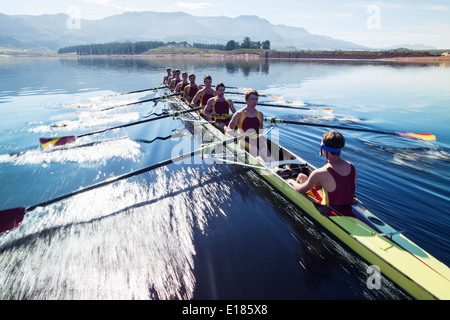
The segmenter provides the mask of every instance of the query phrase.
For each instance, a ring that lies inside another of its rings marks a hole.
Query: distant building
[[[450,56],[449,52],[445,52],[440,55],[442,56]]]

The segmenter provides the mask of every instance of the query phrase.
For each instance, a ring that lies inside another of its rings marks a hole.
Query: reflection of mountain
[[[197,17],[185,13],[129,12],[119,15],[112,16],[101,20],[79,20],[79,29],[76,24],[70,23],[73,19],[64,14],[33,16],[12,16],[0,14],[0,45],[27,48],[45,47],[54,50],[66,46],[79,44],[106,43],[116,41],[144,41],[157,40],[166,42],[173,41],[181,41],[205,43],[220,43],[225,44],[229,39],[241,42],[246,35],[254,41],[270,41],[273,49],[364,49],[363,46],[325,36],[311,34],[302,28],[274,25],[264,19],[254,16],[240,16],[236,18],[220,17]]]
[[[211,58],[203,60],[199,59],[145,59],[128,57],[123,59],[117,57],[113,59],[105,57],[89,56],[80,56],[73,59],[61,59],[59,60],[62,64],[67,65],[87,66],[91,67],[133,71],[138,72],[144,69],[151,70],[164,69],[169,65],[185,70],[189,67],[189,69],[201,69],[215,67],[215,68],[226,69],[228,73],[233,74],[242,71],[246,76],[251,72],[260,72],[264,74],[268,73],[269,65],[267,61],[258,59],[248,60],[241,60],[237,59],[232,61],[227,61],[220,58],[216,59]]]

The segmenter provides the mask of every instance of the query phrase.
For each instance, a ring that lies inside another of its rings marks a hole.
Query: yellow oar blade
[[[436,136],[432,134],[427,132],[423,133],[419,133],[401,132],[396,132],[394,133],[398,135],[407,138],[409,138],[417,140],[434,141],[436,140]]]
[[[76,136],[67,136],[65,137],[45,138],[40,138],[41,148],[43,149],[60,146],[64,145],[68,143],[71,143],[76,141]]]

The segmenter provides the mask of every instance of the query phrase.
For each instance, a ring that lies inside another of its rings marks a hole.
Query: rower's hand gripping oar
[[[185,113],[192,112],[196,111],[201,109],[201,107],[180,111],[148,119],[146,119],[130,123],[117,126],[96,131],[75,136],[71,136],[48,138],[40,138],[41,148],[44,149],[63,145],[74,142],[79,138],[83,137],[97,134],[116,129],[123,128],[140,124],[157,120],[170,117],[175,117]]]
[[[218,146],[230,143],[236,143],[240,139],[245,139],[244,135],[233,137],[223,141],[207,144],[191,152],[162,161],[156,164],[151,165],[138,170],[114,177],[108,179],[104,181],[83,188],[41,203],[28,207],[19,207],[0,211],[0,234],[20,226],[26,213],[31,211],[39,207],[43,207],[63,200],[70,197],[98,188],[141,174],[149,171],[199,155],[204,153],[211,152]]]
[[[328,108],[312,108],[306,107],[292,106],[279,104],[261,103],[256,104],[259,106],[271,107],[278,108],[294,109],[303,110],[310,110],[328,112],[332,112],[332,109]],[[233,103],[238,104],[246,104],[246,102],[242,101],[233,101]]]
[[[333,125],[313,123],[278,119],[275,117],[265,117],[264,121],[272,123],[281,123],[299,125],[311,126],[331,128],[337,129],[357,131],[366,132],[376,133],[390,135],[395,135],[400,136],[406,138],[418,140],[432,141],[436,140],[436,136],[432,134],[427,132],[423,133],[416,133],[393,131],[384,131],[368,129],[351,127]]]

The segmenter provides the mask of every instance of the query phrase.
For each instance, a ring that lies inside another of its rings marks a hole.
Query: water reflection
[[[58,60],[64,65],[77,65],[89,67],[103,68],[117,70],[127,70],[131,72],[135,72],[145,70],[152,71],[156,70],[160,72],[164,70],[168,67],[179,68],[182,70],[191,69],[195,72],[200,72],[206,69],[226,70],[226,72],[232,74],[241,73],[247,77],[254,73],[257,74],[269,74],[269,68],[270,64],[269,60],[263,59],[241,59],[213,58],[191,57],[186,58],[180,57],[165,58],[155,57],[148,57],[144,56],[140,58],[125,57],[127,58],[115,57],[92,56],[86,57],[85,56],[70,59],[62,58]]]

